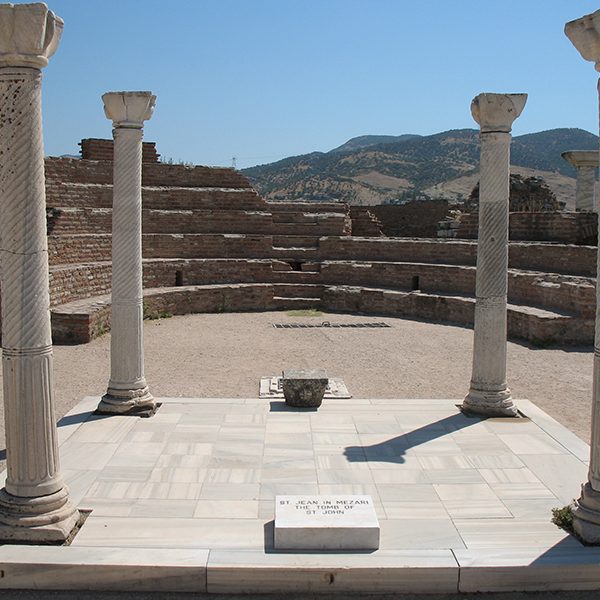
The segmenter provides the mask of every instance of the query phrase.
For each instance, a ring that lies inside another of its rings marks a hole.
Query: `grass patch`
[[[315,317],[322,316],[324,312],[314,308],[309,309],[305,309],[291,310],[286,312],[287,315],[293,317]]]

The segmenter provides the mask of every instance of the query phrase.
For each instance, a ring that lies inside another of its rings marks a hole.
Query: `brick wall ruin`
[[[410,316],[466,324],[472,324],[474,299],[476,243],[469,240],[435,240],[435,225],[447,212],[446,202],[376,207],[355,211],[340,203],[306,203],[266,202],[252,189],[247,179],[234,169],[162,164],[153,160],[143,164],[143,258],[145,301],[148,311],[176,313],[233,310],[269,310],[308,307]],[[110,328],[112,165],[102,140],[87,140],[84,150],[99,159],[46,159],[50,278],[54,340],[58,342],[84,342]],[[512,242],[510,246],[509,299],[509,331],[512,336],[542,343],[562,342],[587,343],[593,338],[595,247],[552,243]],[[546,212],[534,228],[552,230],[552,219],[563,224],[563,239],[583,239],[585,213],[577,213],[581,220]],[[466,216],[462,233],[472,235],[473,216]],[[381,230],[389,232],[412,233],[413,237],[382,237]],[[519,213],[511,214],[511,227],[521,222]],[[537,213],[528,213],[530,223]]]

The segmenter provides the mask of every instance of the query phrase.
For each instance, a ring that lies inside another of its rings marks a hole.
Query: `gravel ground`
[[[205,314],[183,316],[144,322],[146,378],[155,397],[252,397],[257,395],[260,377],[279,374],[283,368],[323,367],[331,377],[341,377],[354,397],[387,398],[462,398],[468,390],[471,371],[472,329],[404,319],[335,314],[295,317],[283,312]],[[515,398],[528,398],[589,443],[593,352],[592,347],[544,349],[508,342],[508,380]],[[86,395],[102,395],[106,389],[109,373],[110,337],[109,333],[85,345],[54,347],[56,419],[61,417]],[[282,322],[319,323],[324,321],[348,323],[384,321],[391,327],[378,329],[275,329],[271,324]],[[4,436],[3,417],[0,413],[0,427]]]

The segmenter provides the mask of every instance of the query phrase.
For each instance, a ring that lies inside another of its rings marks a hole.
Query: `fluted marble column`
[[[598,166],[599,158],[598,151],[568,151],[561,154],[564,159],[576,168],[577,172],[576,189],[576,210],[590,212],[596,210],[595,194],[596,180],[596,170]]]
[[[474,99],[471,106],[472,115],[481,128],[479,223],[476,281],[476,300],[474,326],[473,366],[470,390],[463,403],[464,409],[484,415],[497,416],[516,416],[517,410],[512,400],[506,379],[508,234],[509,204],[509,159],[512,123],[521,113],[527,98],[526,94],[498,94],[482,93]]]
[[[113,121],[114,152],[112,244],[111,347],[111,373],[107,391],[97,408],[100,413],[151,415],[156,411],[156,403],[149,391],[144,374],[143,328],[142,253],[142,200],[141,191],[143,123],[152,116],[156,98],[151,92],[112,92],[102,95],[106,117]]]
[[[5,487],[0,492],[0,539],[36,542],[58,542],[66,539],[79,519],[78,512],[71,503],[60,473],[53,396],[53,363],[49,303],[48,257],[46,229],[44,161],[41,104],[41,71],[58,46],[63,24],[43,3],[24,5],[0,5],[0,246],[2,301],[2,356],[7,456],[7,475]]]
[[[588,480],[582,487],[582,491],[574,515],[574,529],[587,543],[600,544],[600,286],[596,286],[596,296],[595,346],[594,351],[592,404],[590,464],[588,474]],[[580,53],[584,59],[595,62],[595,69],[600,72],[600,10],[568,23],[565,27],[565,33]],[[598,91],[600,97],[600,81],[598,81]],[[600,266],[600,251],[597,258]]]

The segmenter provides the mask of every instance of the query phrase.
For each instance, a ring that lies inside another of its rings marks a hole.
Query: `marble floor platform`
[[[92,512],[70,547],[0,545],[0,588],[186,591],[217,593],[309,592],[332,591],[419,593],[600,589],[600,548],[587,547],[551,523],[551,508],[564,506],[577,496],[587,474],[588,445],[528,401],[517,402],[523,419],[472,418],[459,412],[457,400],[331,399],[316,410],[290,409],[282,400],[203,398],[160,398],[161,409],[151,418],[92,415],[99,398],[87,397],[59,422],[62,470],[77,506]],[[381,543],[378,551],[340,553],[278,552],[273,549],[274,496],[281,494],[371,494],[381,526]]]

